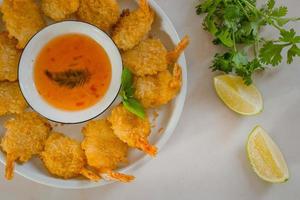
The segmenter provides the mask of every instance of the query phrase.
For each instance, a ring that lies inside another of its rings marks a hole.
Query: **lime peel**
[[[260,178],[268,182],[275,183],[281,183],[286,182],[289,178],[289,173],[287,165],[285,160],[279,148],[271,138],[262,127],[256,126],[249,135],[247,143],[247,150],[248,158],[250,162],[253,169]]]
[[[249,86],[245,85],[243,81],[240,77],[232,75],[221,75],[214,78],[214,83],[215,89],[218,95],[223,102],[232,110],[242,115],[255,115],[259,113],[263,110],[263,101],[261,93],[259,91],[253,84]]]

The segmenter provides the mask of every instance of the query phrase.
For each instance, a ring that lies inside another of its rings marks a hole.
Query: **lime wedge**
[[[260,113],[263,109],[263,102],[261,94],[258,90],[253,84],[249,86],[245,85],[243,80],[240,77],[232,75],[221,75],[214,78],[214,83],[215,89],[218,95],[225,104],[232,110],[242,115],[254,115]]]
[[[279,148],[261,126],[256,126],[250,134],[248,139],[247,146],[247,154],[253,169],[259,177],[268,182],[275,183],[281,183],[286,182],[289,178],[289,174],[287,165],[281,152]]]

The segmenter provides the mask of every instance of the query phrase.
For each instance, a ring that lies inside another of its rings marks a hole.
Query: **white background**
[[[224,199],[233,200],[237,199],[250,200],[266,199],[271,200],[300,200],[300,111],[300,63],[298,58],[290,67],[283,64],[281,68],[255,75],[256,84],[263,94],[265,106],[263,113],[258,116],[250,117],[242,117],[228,110],[217,97],[214,91],[212,81],[213,73],[208,69],[213,55],[218,49],[212,45],[210,36],[201,27],[202,17],[196,16],[194,8],[197,4],[198,0],[157,0],[157,2],[172,20],[181,37],[187,33],[191,38],[191,45],[186,52],[189,80],[187,101],[182,117],[174,134],[164,148],[157,157],[135,172],[137,178],[133,183],[127,184],[117,183],[99,188],[82,190],[63,190],[52,188],[34,183],[16,174],[13,181],[7,182],[4,178],[4,167],[0,165],[0,199],[7,200],[16,199],[29,200],[44,199],[63,199],[82,200],[93,199],[97,200],[114,199],[118,200],[123,199],[139,200],[168,199],[176,200],[187,199]],[[287,160],[291,176],[289,182],[281,185],[274,185],[266,183],[257,178],[248,163],[245,150],[245,143],[249,132],[258,123],[266,129],[281,148]],[[289,7],[290,15],[299,15],[300,0],[287,0],[283,3]],[[299,23],[295,28],[298,33],[300,33]],[[266,30],[267,35],[272,37],[273,33]]]

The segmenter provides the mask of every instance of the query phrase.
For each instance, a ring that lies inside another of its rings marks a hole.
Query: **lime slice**
[[[244,115],[254,115],[260,113],[263,109],[263,102],[261,94],[258,90],[253,84],[249,86],[245,85],[241,77],[230,75],[221,75],[214,78],[215,89],[218,95],[221,99],[229,108],[238,113]]]
[[[287,165],[281,152],[278,147],[271,138],[265,131],[262,127],[256,126],[250,134],[248,139],[247,146],[247,151],[248,157],[253,168],[257,175],[264,180],[273,183],[279,183],[286,182],[289,178],[289,174],[288,170]]]

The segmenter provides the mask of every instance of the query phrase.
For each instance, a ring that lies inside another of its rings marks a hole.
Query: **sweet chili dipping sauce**
[[[111,64],[107,54],[101,45],[88,36],[80,34],[66,34],[55,38],[45,45],[39,54],[35,62],[34,73],[35,84],[39,93],[48,103],[57,108],[72,111],[81,110],[92,106],[98,102],[105,94],[110,84],[111,78]]]

